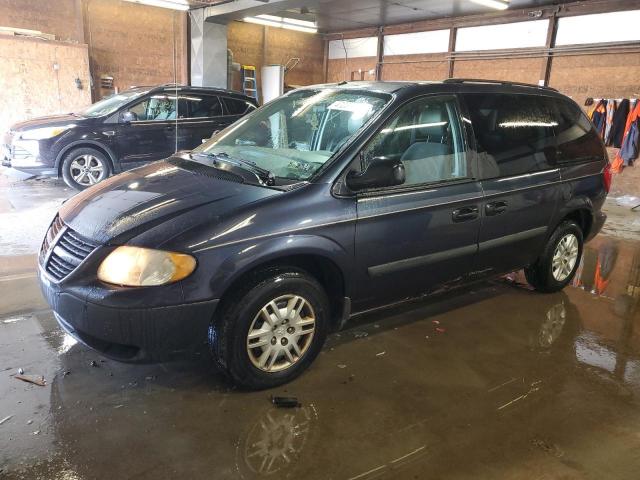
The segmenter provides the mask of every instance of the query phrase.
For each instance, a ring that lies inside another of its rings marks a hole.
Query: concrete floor
[[[308,372],[289,385],[270,392],[247,393],[234,390],[217,375],[206,359],[138,367],[105,360],[61,332],[40,295],[35,278],[35,253],[49,218],[63,199],[73,193],[52,180],[19,182],[5,171],[0,177],[0,269],[0,423],[0,478],[52,479],[289,478],[356,479],[388,478],[471,479],[636,479],[640,470],[640,319],[637,296],[640,291],[640,242],[602,234],[587,246],[579,278],[561,294],[543,295],[530,291],[519,274],[355,320],[346,330],[331,336],[322,354]],[[269,403],[270,394],[297,395],[303,406],[297,410],[277,409]],[[13,378],[19,369],[46,377],[44,388]]]

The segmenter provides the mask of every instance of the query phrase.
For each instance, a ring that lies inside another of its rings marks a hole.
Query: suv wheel
[[[324,343],[327,333],[329,305],[325,291],[314,278],[302,271],[292,269],[263,271],[253,278],[243,290],[225,303],[218,318],[211,327],[209,342],[213,357],[235,384],[250,389],[261,389],[274,387],[290,381],[304,371],[318,355]]]
[[[550,238],[541,255],[534,264],[525,269],[525,275],[529,283],[537,290],[543,292],[554,292],[560,290],[570,283],[578,267],[583,248],[583,234],[579,226],[574,221],[564,221],[558,227]]]
[[[63,160],[62,167],[62,175],[63,179],[68,186],[78,190],[83,190],[91,186],[96,184],[109,177],[111,170],[109,161],[103,153],[95,149],[89,148],[79,148],[67,153]]]

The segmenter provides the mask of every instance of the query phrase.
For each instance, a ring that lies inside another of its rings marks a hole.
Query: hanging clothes
[[[614,160],[611,165],[612,172],[616,173],[620,173],[624,167],[631,165],[638,155],[638,143],[640,140],[640,130],[638,122],[640,118],[640,102],[634,102],[634,106],[627,118],[624,131],[621,148],[618,152]]]
[[[622,159],[624,166],[630,166],[638,156],[639,151],[640,133],[640,119],[636,119],[631,125],[629,130],[626,135],[619,153]]]
[[[599,101],[592,115],[592,121],[595,126],[597,131],[601,138],[604,136],[605,127],[606,121],[606,116],[607,100],[604,99]]]
[[[613,117],[615,113],[617,106],[617,102],[614,100],[610,100],[607,105],[606,110],[606,114],[605,129],[603,139],[606,145],[610,145],[610,134],[612,126],[613,121]]]
[[[609,135],[609,145],[619,149],[621,146],[627,119],[630,112],[630,102],[628,99],[624,99],[618,104],[613,116],[611,129]]]

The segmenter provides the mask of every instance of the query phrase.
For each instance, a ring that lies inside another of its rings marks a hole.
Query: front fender
[[[211,289],[215,294],[214,298],[221,298],[228,287],[246,273],[259,267],[291,256],[309,256],[318,257],[331,262],[339,269],[343,276],[345,288],[345,296],[349,296],[350,274],[352,270],[353,258],[352,247],[342,245],[333,239],[323,236],[308,234],[299,234],[267,239],[258,243],[244,244],[224,259],[211,279]]]

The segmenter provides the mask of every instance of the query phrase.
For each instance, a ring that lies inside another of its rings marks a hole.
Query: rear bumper
[[[591,229],[585,241],[588,241],[594,238],[602,229],[606,221],[607,217],[602,211],[596,211],[593,216],[593,221]]]
[[[165,307],[155,307],[131,309],[108,307],[84,300],[59,289],[40,274],[40,284],[43,294],[51,307],[60,326],[77,340],[107,357],[115,360],[127,362],[148,362],[163,361],[182,357],[187,354],[201,350],[206,346],[208,328],[218,303],[216,300]]]

